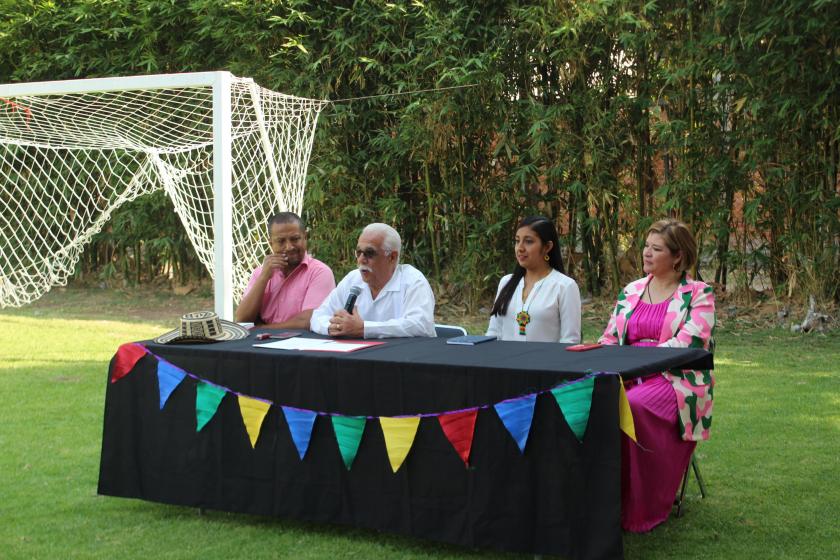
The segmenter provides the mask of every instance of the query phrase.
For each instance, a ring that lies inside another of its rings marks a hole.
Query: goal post
[[[216,313],[223,319],[233,320],[232,263],[232,207],[231,186],[232,182],[231,149],[231,87],[230,75],[226,73],[217,73],[213,83],[213,152],[214,240],[214,267],[216,271],[214,278],[214,304]]]
[[[222,318],[233,319],[233,302],[241,297],[252,269],[260,263],[267,249],[264,223],[277,211],[301,211],[305,178],[319,113],[328,102],[285,95],[258,86],[252,79],[236,77],[227,72],[190,73],[0,85],[0,307],[22,306],[36,299],[54,286],[66,284],[84,248],[123,203],[161,189],[170,197],[197,255],[214,279],[214,307]]]

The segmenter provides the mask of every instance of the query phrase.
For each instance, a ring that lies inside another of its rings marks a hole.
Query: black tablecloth
[[[620,523],[620,467],[617,376],[596,378],[589,421],[582,444],[572,434],[551,394],[539,395],[526,451],[522,454],[491,407],[478,413],[469,469],[458,457],[434,418],[422,418],[410,455],[397,473],[392,473],[379,423],[369,420],[351,471],[344,467],[328,417],[318,416],[307,455],[300,461],[282,413],[272,406],[255,449],[251,449],[235,398],[224,398],[212,422],[196,434],[195,382],[184,381],[160,411],[155,358],[142,357],[132,373],[107,387],[99,491],[103,494],[230,511],[352,525],[478,547],[562,555],[574,558],[620,558],[622,554]],[[209,345],[169,346],[144,343],[151,352],[199,377],[244,394],[295,407],[347,415],[382,416],[441,412],[496,403],[504,399],[543,390],[590,372],[620,372],[625,378],[670,368],[711,369],[711,355],[703,350],[611,347],[580,353],[565,352],[563,344],[494,342],[471,346],[447,345],[443,339],[390,339],[384,345],[347,354],[256,349],[250,339]]]

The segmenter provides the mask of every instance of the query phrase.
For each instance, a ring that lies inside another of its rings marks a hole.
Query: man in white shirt
[[[396,230],[386,224],[374,223],[365,227],[357,242],[356,255],[358,268],[346,275],[320,306],[312,314],[310,329],[316,333],[337,337],[372,338],[435,336],[434,323],[434,296],[430,286],[424,275],[411,265],[399,263],[401,240]],[[344,308],[353,287],[360,289],[352,313],[347,312]]]

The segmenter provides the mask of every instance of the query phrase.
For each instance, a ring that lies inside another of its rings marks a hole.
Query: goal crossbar
[[[211,87],[223,76],[232,76],[229,72],[221,71],[212,72],[198,72],[174,74],[160,74],[124,77],[114,77],[48,81],[8,84],[0,84],[0,97],[59,95],[141,90],[176,89],[195,87]]]

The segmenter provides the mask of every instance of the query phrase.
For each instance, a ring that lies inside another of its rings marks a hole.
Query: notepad
[[[474,345],[490,341],[495,340],[496,336],[482,335],[462,335],[464,336],[453,337],[446,340],[446,344],[459,345]]]

